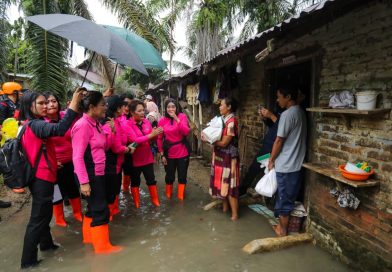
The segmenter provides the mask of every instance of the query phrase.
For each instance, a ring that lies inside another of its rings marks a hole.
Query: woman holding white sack
[[[221,139],[222,134],[224,126],[224,122],[221,116],[216,116],[208,123],[208,127],[203,130],[202,133],[202,134],[204,141],[208,142],[211,144]]]
[[[223,130],[221,139],[213,143],[214,147],[212,158],[211,169],[210,192],[211,196],[215,198],[222,199],[223,203],[223,212],[227,212],[230,205],[231,211],[231,220],[234,221],[238,219],[238,214],[239,180],[240,176],[238,138],[239,132],[237,119],[234,114],[237,108],[237,102],[232,98],[224,98],[221,102],[219,109],[225,125]],[[207,141],[204,135],[202,135],[202,140]]]

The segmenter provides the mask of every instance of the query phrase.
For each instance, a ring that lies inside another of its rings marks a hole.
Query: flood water
[[[161,207],[156,208],[151,205],[146,185],[142,187],[141,208],[136,210],[129,195],[121,196],[121,215],[117,215],[110,225],[112,244],[124,246],[124,251],[109,255],[95,255],[91,245],[82,245],[81,223],[74,221],[68,211],[66,220],[70,223],[67,228],[52,226],[52,233],[56,243],[62,246],[55,252],[38,253],[43,260],[40,266],[30,271],[92,271],[96,272],[117,271],[150,271],[154,272],[179,271],[291,271],[329,271],[352,271],[324,251],[310,244],[302,245],[275,252],[252,255],[248,255],[241,250],[244,245],[255,239],[275,236],[266,218],[245,207],[240,208],[240,219],[236,222],[231,222],[229,214],[223,214],[218,208],[208,211],[203,211],[202,207],[210,202],[210,197],[196,184],[191,181],[187,188],[186,200],[181,204],[175,197],[169,201],[164,198],[164,182],[158,183],[161,203]],[[30,204],[6,222],[0,223],[0,271],[19,271],[23,237],[30,211]]]

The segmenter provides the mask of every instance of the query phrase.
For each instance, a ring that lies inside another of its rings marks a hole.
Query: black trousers
[[[156,185],[156,182],[154,172],[153,164],[149,164],[144,166],[138,167],[133,167],[131,173],[131,187],[140,187],[141,179],[141,173],[143,173],[145,179],[148,186],[155,185]]]
[[[247,189],[252,186],[255,181],[256,177],[263,174],[264,173],[262,169],[260,167],[260,163],[257,162],[257,157],[266,154],[264,149],[260,149],[254,158],[251,165],[249,167],[247,172],[245,176],[241,182],[239,188],[239,194],[241,195],[245,194]]]
[[[107,174],[105,175],[106,185],[106,197],[108,204],[113,204],[117,195],[120,193],[121,189],[121,181],[122,183],[121,177],[121,173],[117,174]]]
[[[167,165],[165,165],[165,170],[166,174],[165,179],[166,184],[173,184],[175,180],[175,175],[177,170],[178,182],[178,183],[182,184],[186,184],[187,182],[187,172],[189,164],[189,156],[186,156],[186,157],[174,159],[167,158]]]
[[[59,186],[60,191],[63,198],[64,199],[65,198],[72,199],[80,197],[79,185],[76,180],[75,177],[74,171],[74,167],[72,162],[71,162],[64,164],[62,168],[58,169],[57,174],[57,183]],[[63,200],[61,200],[53,204],[56,204],[62,201]]]
[[[91,192],[89,197],[86,197],[87,203],[87,209],[86,216],[92,218],[91,227],[103,225],[109,223],[109,211],[106,196],[107,198],[106,191],[106,185],[105,176],[95,176],[90,178],[90,182]]]
[[[124,156],[124,161],[122,166],[123,172],[124,175],[131,176],[132,166],[132,155],[128,153],[127,152]]]
[[[30,219],[26,229],[24,240],[22,256],[21,262],[22,266],[32,264],[37,262],[38,244],[39,244],[41,248],[48,248],[54,244],[51,236],[49,224],[52,218],[52,203],[54,188],[54,183],[47,182],[36,178],[29,187],[32,195],[32,206]]]

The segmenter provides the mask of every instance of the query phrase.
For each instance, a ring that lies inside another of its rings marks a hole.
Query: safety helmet
[[[22,86],[18,83],[14,82],[5,82],[2,86],[2,90],[3,94],[7,94],[8,95],[12,94],[16,91],[20,91],[22,90]]]

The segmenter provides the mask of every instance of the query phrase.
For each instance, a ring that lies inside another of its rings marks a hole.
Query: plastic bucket
[[[365,91],[361,92],[357,92],[356,94],[357,102],[357,109],[360,110],[372,110],[376,108],[377,95],[379,95],[376,92],[372,91]]]

